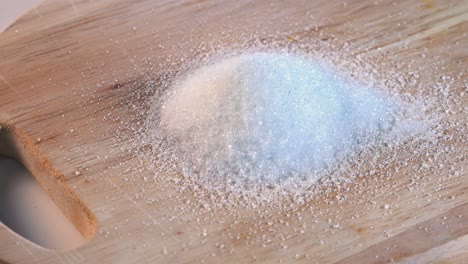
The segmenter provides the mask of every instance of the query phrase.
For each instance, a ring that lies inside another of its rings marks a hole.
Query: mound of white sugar
[[[315,177],[316,173],[331,167],[343,160],[352,153],[363,150],[369,142],[373,142],[383,134],[391,130],[394,120],[395,103],[379,92],[368,88],[356,82],[342,78],[338,73],[324,65],[296,55],[275,53],[249,53],[238,56],[231,57],[197,69],[175,83],[164,97],[160,111],[160,127],[175,146],[178,158],[183,164],[184,170],[202,176],[206,182],[212,177],[229,182],[271,182],[295,176],[306,177]]]

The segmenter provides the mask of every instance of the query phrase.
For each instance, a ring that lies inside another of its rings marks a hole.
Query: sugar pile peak
[[[364,86],[357,82],[342,77],[333,69],[324,64],[294,54],[257,52],[233,56],[196,69],[175,83],[163,99],[160,114],[160,127],[175,146],[178,158],[184,169],[185,173],[196,174],[204,181],[212,179],[221,180],[227,183],[270,183],[293,177],[304,178],[317,177],[317,173],[334,166],[349,155],[365,147],[368,142],[375,141],[381,135],[391,130],[394,122],[393,114],[397,104],[381,93]]]

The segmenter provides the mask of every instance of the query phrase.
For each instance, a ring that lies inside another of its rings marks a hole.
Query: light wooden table
[[[76,229],[61,212],[45,192],[24,167],[10,158],[0,157],[0,197],[0,222],[6,223],[10,227],[27,238],[49,248],[64,249],[74,248],[82,244],[86,241]],[[38,0],[5,0],[0,2],[0,34],[19,18],[38,5],[42,1]]]
[[[9,142],[16,151],[16,157],[22,161],[76,227],[89,241],[80,248],[65,252],[50,251],[29,243],[0,224],[0,258],[11,263],[94,263],[277,262],[331,263],[408,262],[464,263],[468,257],[468,184],[466,174],[466,112],[450,116],[451,121],[459,123],[459,128],[445,131],[451,138],[446,145],[459,151],[452,155],[465,155],[465,159],[447,158],[459,176],[449,178],[444,169],[436,168],[430,173],[421,175],[400,171],[388,178],[356,179],[340,193],[348,197],[342,204],[329,206],[330,196],[319,197],[295,211],[271,210],[271,216],[276,222],[269,229],[257,210],[238,210],[231,216],[225,211],[207,212],[200,208],[193,193],[180,191],[168,175],[159,175],[157,183],[149,184],[142,179],[147,173],[135,157],[126,151],[130,146],[127,141],[116,141],[122,120],[135,126],[138,122],[127,103],[149,77],[157,81],[161,76],[152,76],[172,67],[170,57],[184,56],[190,59],[203,52],[207,41],[230,47],[256,32],[257,37],[267,42],[278,32],[289,32],[291,39],[318,39],[336,47],[346,46],[349,53],[345,59],[357,57],[390,67],[401,64],[408,65],[420,73],[419,82],[430,84],[441,80],[441,76],[455,77],[452,89],[466,102],[467,50],[468,2],[464,1],[262,1],[55,1],[51,0],[34,9],[0,36],[0,123],[9,127],[2,137],[3,142]],[[327,219],[339,219],[341,230],[332,229]],[[409,192],[408,183],[417,178],[421,181],[419,187]],[[390,204],[391,213],[383,213],[380,204]],[[289,218],[303,210],[301,219]],[[308,226],[304,234],[296,232],[304,225]],[[174,216],[184,207],[184,214]],[[265,246],[265,237],[272,239]],[[402,72],[408,78],[411,72]]]

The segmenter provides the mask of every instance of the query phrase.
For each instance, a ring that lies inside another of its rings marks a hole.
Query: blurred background
[[[41,2],[41,0],[0,0],[0,32],[2,32],[19,17],[28,11],[33,8]]]

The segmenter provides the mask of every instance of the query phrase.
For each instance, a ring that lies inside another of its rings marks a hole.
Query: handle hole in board
[[[71,250],[81,246],[94,235],[96,227],[95,217],[65,182],[62,175],[52,167],[49,161],[38,152],[31,140],[18,129],[0,123],[0,222],[7,226],[12,231],[31,242],[41,247],[61,251]]]

